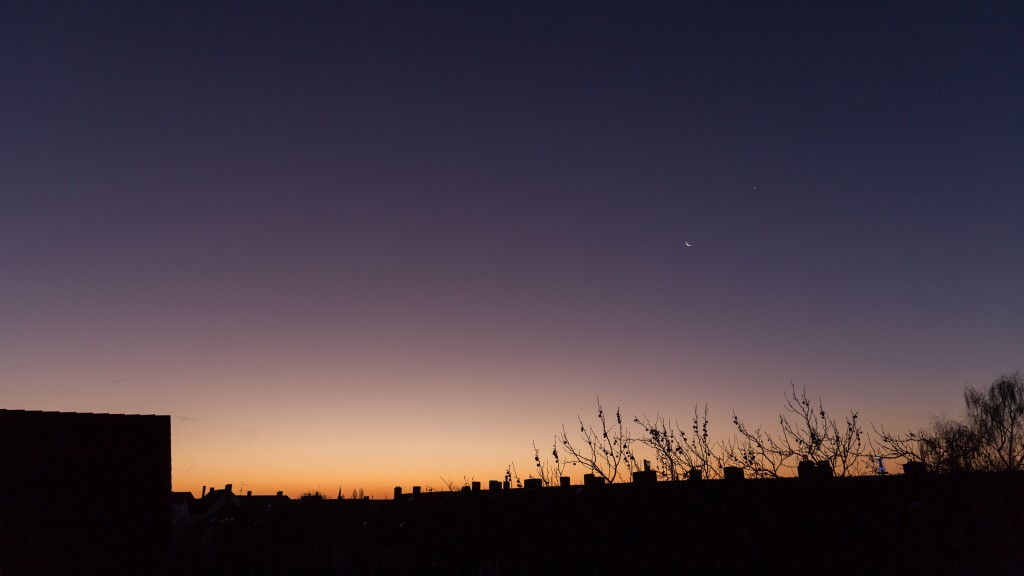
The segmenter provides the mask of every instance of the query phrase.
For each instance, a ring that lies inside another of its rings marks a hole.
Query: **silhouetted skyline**
[[[173,488],[246,483],[255,493],[363,488],[381,498],[396,484],[439,484],[438,476],[494,479],[511,460],[529,467],[533,439],[543,448],[564,423],[592,412],[596,396],[626,413],[688,419],[694,404],[708,403],[714,434],[728,436],[733,409],[749,422],[773,422],[791,380],[837,413],[858,408],[864,421],[915,430],[939,412],[960,413],[962,389],[1020,368],[1024,337],[1023,59],[1021,3],[744,6],[610,3],[423,4],[396,2],[219,3],[0,3],[0,407],[25,409],[173,414]]]

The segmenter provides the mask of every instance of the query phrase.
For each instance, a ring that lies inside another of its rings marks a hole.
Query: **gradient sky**
[[[595,397],[625,413],[688,419],[695,404],[708,403],[715,437],[731,435],[730,413],[772,425],[791,380],[838,413],[857,408],[866,422],[916,430],[937,414],[960,415],[962,390],[1022,367],[1024,341],[1024,4],[1013,2],[744,3],[624,2],[37,2],[0,0],[0,405],[6,408],[171,414],[175,490],[230,483],[262,493],[363,488],[381,498],[395,485],[441,487],[441,478],[501,479],[510,461],[529,474],[534,439],[543,450],[565,422],[595,414]]]

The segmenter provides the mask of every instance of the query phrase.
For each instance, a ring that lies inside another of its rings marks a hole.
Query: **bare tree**
[[[1019,372],[999,377],[987,389],[980,391],[968,386],[964,393],[966,416],[964,421],[948,419],[944,417],[935,418],[929,428],[900,435],[890,434],[883,429],[875,431],[879,441],[871,445],[880,455],[924,463],[928,469],[936,473],[984,471],[1019,471],[1024,469],[1024,381]]]
[[[733,421],[739,436],[724,446],[727,461],[747,469],[754,477],[777,477],[787,470],[795,470],[800,460],[827,462],[838,476],[856,475],[865,455],[864,439],[857,412],[853,410],[844,422],[839,422],[826,411],[820,398],[815,406],[808,397],[804,387],[799,394],[791,382],[791,390],[785,397],[784,411],[779,417],[780,432],[774,436],[760,427],[751,430],[734,412]]]
[[[771,435],[760,426],[752,430],[733,412],[733,422],[737,429],[738,436],[732,438],[722,445],[726,463],[742,468],[752,476],[758,478],[776,478],[780,476],[788,456],[780,452],[775,441]]]
[[[603,478],[610,483],[628,478],[629,471],[637,470],[636,460],[631,447],[633,441],[623,424],[620,409],[616,408],[614,424],[609,425],[606,415],[598,397],[598,412],[599,430],[595,430],[593,426],[584,424],[581,417],[578,418],[582,443],[576,446],[569,438],[563,424],[562,435],[557,439],[568,455],[568,463],[581,465],[592,473]]]
[[[891,460],[906,462],[924,462],[924,456],[921,449],[920,437],[921,433],[909,432],[905,435],[894,434],[886,430],[884,426],[876,427],[872,426],[873,434],[869,435],[869,451],[871,455]]]
[[[679,480],[681,472],[684,466],[682,454],[685,450],[685,434],[672,421],[656,415],[653,421],[645,416],[641,419],[635,416],[633,420],[643,428],[644,436],[638,440],[653,450],[655,456],[657,473],[663,478],[673,481]]]
[[[960,421],[940,418],[933,421],[930,430],[922,431],[918,437],[922,459],[930,469],[938,473],[959,472],[971,472],[979,469],[977,457],[982,438],[971,427]]]
[[[705,478],[721,478],[724,458],[719,444],[710,442],[708,427],[707,408],[706,403],[702,416],[695,405],[690,437],[678,424],[657,415],[654,419],[634,417],[634,421],[644,429],[644,435],[639,441],[654,450],[658,473],[664,478],[670,480],[678,480],[691,470],[700,470]]]
[[[520,478],[513,462],[509,464],[506,470],[504,478],[505,482],[510,486],[514,486],[517,488],[522,488],[522,482]]]
[[[978,460],[978,452],[981,440],[979,435],[963,422],[942,417],[936,417],[928,428],[916,432],[909,431],[904,435],[891,434],[883,428],[874,430],[878,440],[871,442],[871,452],[879,456],[905,462],[920,462],[925,464],[928,469],[935,473],[968,472],[979,469]]]
[[[1003,471],[1014,472],[1024,470],[1024,381],[1019,371],[1012,374],[1002,376],[995,381],[983,392],[968,386],[964,393],[966,408],[966,425],[976,434],[979,441],[976,455],[979,468],[988,471]]]
[[[565,462],[561,461],[558,449],[558,439],[557,436],[553,442],[551,454],[553,458],[553,463],[546,459],[542,462],[539,451],[535,443],[533,444],[535,465],[537,477],[542,480],[542,485],[547,486],[556,486],[560,484],[560,480],[566,466]]]

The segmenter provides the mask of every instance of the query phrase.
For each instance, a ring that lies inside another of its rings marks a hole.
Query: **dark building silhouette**
[[[862,576],[866,574],[975,574],[1017,576],[1023,574],[1024,496],[1021,474],[913,475],[747,479],[735,475],[728,480],[694,479],[664,482],[643,477],[628,484],[597,483],[510,489],[493,480],[489,489],[431,492],[395,490],[394,500],[327,499],[315,494],[292,500],[284,496],[233,496],[229,488],[213,491],[194,503],[194,521],[176,529],[174,574],[184,576],[321,576],[339,574],[436,575],[481,575],[762,574]]]
[[[13,410],[0,410],[0,574],[166,574],[170,573],[171,485],[170,416],[66,413]]]

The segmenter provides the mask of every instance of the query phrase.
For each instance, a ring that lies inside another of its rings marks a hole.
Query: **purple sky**
[[[439,477],[500,478],[510,460],[528,472],[534,439],[543,447],[564,423],[594,412],[595,397],[626,412],[688,419],[694,404],[709,403],[715,436],[728,436],[732,409],[749,421],[772,423],[791,380],[838,412],[859,408],[864,419],[894,429],[923,427],[932,414],[959,415],[964,384],[979,386],[1021,366],[1024,343],[1024,10],[1020,2],[795,4],[750,9],[745,3],[620,2],[396,3],[0,2],[0,407],[173,414],[174,488],[244,482],[258,492],[364,486],[381,496],[394,484],[440,485]]]

